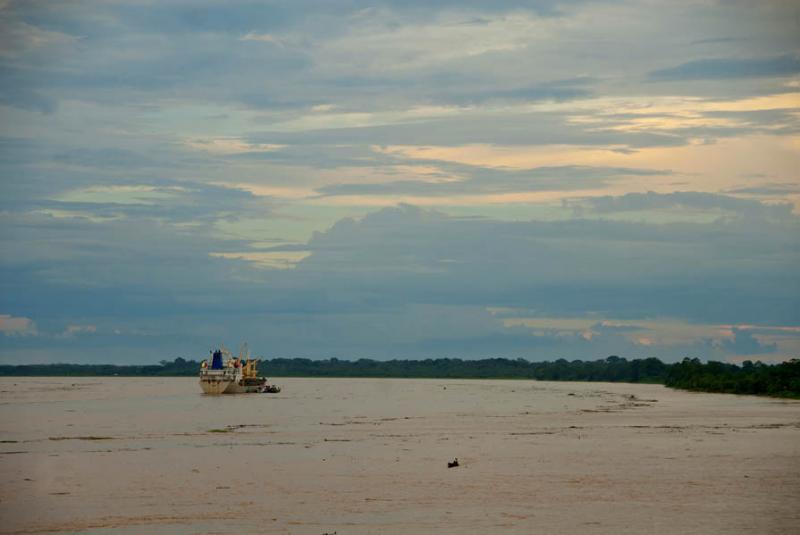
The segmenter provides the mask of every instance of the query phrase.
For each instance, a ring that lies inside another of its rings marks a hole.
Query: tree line
[[[663,383],[670,387],[698,391],[800,398],[800,358],[774,365],[770,365],[760,362],[744,361],[741,366],[713,361],[703,363],[696,359],[686,359],[681,362],[671,365]]]
[[[741,365],[687,358],[680,362],[668,364],[654,358],[628,360],[617,356],[610,356],[604,359],[590,361],[558,359],[554,361],[532,362],[521,358],[515,359],[497,358],[470,360],[444,358],[436,359],[379,361],[370,359],[342,360],[336,358],[317,360],[301,358],[276,358],[262,361],[259,370],[264,375],[286,377],[456,378],[461,379],[528,379],[562,381],[595,381],[663,384],[670,387],[699,391],[778,396],[800,398],[800,359],[774,364],[746,361]],[[128,377],[179,376],[196,376],[199,370],[200,362],[179,357],[171,361],[163,361],[156,365],[56,364],[26,365],[0,365],[0,376],[124,376]]]

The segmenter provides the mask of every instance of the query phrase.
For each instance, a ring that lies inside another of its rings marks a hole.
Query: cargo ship
[[[280,387],[269,384],[267,378],[258,376],[258,364],[261,360],[250,358],[246,343],[242,348],[238,357],[234,357],[224,346],[211,352],[211,361],[203,360],[200,366],[200,385],[204,393],[210,394],[263,393],[275,393],[280,392]]]

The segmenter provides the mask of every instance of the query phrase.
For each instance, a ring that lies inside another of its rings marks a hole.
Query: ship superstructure
[[[211,363],[205,360],[201,362],[200,375],[200,384],[205,394],[218,394],[280,392],[280,387],[269,385],[266,378],[258,376],[258,365],[261,360],[250,358],[246,343],[240,350],[239,356],[235,357],[223,346],[211,352]]]

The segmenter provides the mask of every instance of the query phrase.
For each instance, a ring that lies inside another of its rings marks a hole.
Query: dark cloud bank
[[[56,350],[71,359],[128,361],[155,349],[185,354],[226,339],[247,339],[266,354],[323,357],[521,356],[533,359],[602,356],[604,352],[672,359],[686,355],[771,353],[775,348],[740,330],[728,341],[698,341],[694,346],[637,346],[619,330],[598,328],[592,341],[573,333],[504,326],[486,307],[518,308],[541,317],[675,318],[697,323],[796,325],[799,321],[795,267],[800,259],[798,221],[782,211],[755,210],[728,197],[708,198],[701,194],[662,198],[651,194],[644,206],[699,203],[726,208],[731,215],[707,224],[646,224],[597,219],[516,222],[456,217],[407,205],[377,211],[360,220],[343,219],[326,232],[316,233],[303,248],[311,254],[293,270],[255,269],[245,261],[210,258],[208,252],[247,249],[248,244],[161,227],[149,233],[141,218],[101,225],[81,220],[32,220],[11,230],[17,241],[34,242],[48,236],[53,245],[46,256],[39,247],[2,262],[2,308],[36,321],[40,335],[3,338],[4,355],[36,355]],[[70,324],[96,324],[96,332],[55,339]],[[642,201],[620,198],[597,203],[602,210],[625,209]]]

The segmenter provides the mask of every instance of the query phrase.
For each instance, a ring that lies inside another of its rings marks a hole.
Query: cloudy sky
[[[0,1],[0,362],[154,362],[179,356],[200,358],[221,341],[235,348],[243,340],[259,355],[322,358],[524,357],[533,360],[619,356],[777,361],[800,356],[800,3],[785,1],[682,0],[380,1],[5,1]]]

